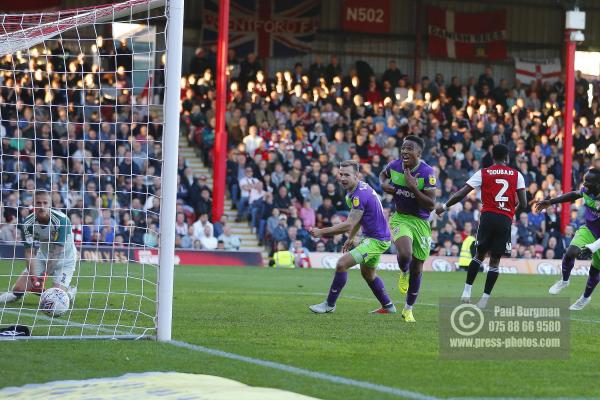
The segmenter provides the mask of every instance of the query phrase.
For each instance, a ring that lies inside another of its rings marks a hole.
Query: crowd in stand
[[[237,63],[234,51],[229,52],[229,86],[226,119],[228,137],[227,184],[239,221],[247,221],[263,245],[273,251],[279,246],[298,252],[315,251],[340,251],[345,239],[341,236],[316,240],[309,236],[308,228],[328,226],[347,216],[348,209],[341,188],[336,182],[337,164],[347,158],[361,162],[363,179],[381,194],[385,212],[389,213],[393,207],[390,196],[381,191],[378,175],[388,162],[398,157],[403,138],[411,133],[425,139],[424,161],[435,167],[438,178],[437,200],[442,202],[465,183],[472,173],[492,163],[491,148],[495,143],[506,143],[510,150],[510,164],[522,172],[527,186],[528,210],[518,216],[513,227],[513,256],[520,258],[561,258],[575,230],[583,221],[583,209],[578,202],[572,206],[570,226],[561,235],[559,219],[560,207],[552,207],[544,214],[535,213],[530,206],[534,201],[561,193],[563,128],[564,80],[526,85],[518,81],[495,77],[492,67],[486,67],[479,77],[445,77],[440,73],[414,81],[400,71],[393,59],[383,74],[376,74],[365,61],[343,67],[334,56],[326,64],[317,56],[311,65],[294,64],[291,69],[268,76],[252,53]],[[199,48],[189,66],[190,72],[182,83],[182,128],[192,146],[196,146],[206,165],[212,165],[211,150],[214,146],[215,106],[214,53]],[[578,189],[584,172],[599,155],[600,115],[597,86],[592,100],[588,98],[589,82],[578,73],[576,79],[573,162],[573,187]],[[432,254],[458,256],[463,238],[475,234],[481,203],[475,192],[440,218],[433,218]]]
[[[511,162],[525,177],[529,202],[527,212],[518,216],[513,227],[513,257],[560,258],[583,217],[581,204],[571,206],[571,225],[561,235],[557,206],[540,215],[531,210],[532,201],[561,193],[564,81],[526,84],[497,78],[488,66],[479,77],[445,77],[441,74],[415,82],[400,71],[392,59],[383,74],[375,73],[365,61],[342,67],[334,56],[326,64],[317,56],[311,65],[296,64],[269,77],[253,54],[239,62],[231,50],[226,119],[228,138],[227,187],[239,220],[248,222],[261,244],[271,251],[281,247],[306,256],[308,251],[340,251],[345,240],[343,236],[315,240],[307,233],[311,226],[328,226],[345,218],[349,209],[336,179],[338,162],[351,158],[361,162],[363,179],[381,194],[386,214],[393,208],[390,196],[382,193],[378,176],[387,163],[399,156],[399,148],[406,134],[420,135],[426,143],[422,158],[437,170],[439,186],[436,198],[443,202],[478,169],[491,164],[490,146],[500,142],[509,145]],[[20,239],[16,223],[30,212],[33,188],[51,190],[53,206],[69,213],[78,243],[156,246],[160,211],[163,126],[159,108],[148,106],[148,89],[133,91],[132,53],[126,40],[115,46],[99,37],[88,56],[76,54],[58,39],[42,50],[0,58],[1,217],[0,240],[10,242]],[[206,176],[197,176],[182,157],[178,167],[176,246],[185,249],[240,249],[240,238],[232,233],[228,220],[211,221],[212,193]],[[181,129],[207,166],[211,166],[215,134],[215,52],[197,50],[181,86]],[[576,84],[573,161],[573,186],[579,187],[584,172],[599,154],[600,112],[596,86],[592,100],[588,98],[589,82],[578,74]],[[475,192],[440,218],[433,218],[432,254],[457,255],[464,238],[476,232],[480,201]],[[159,73],[154,78],[154,94],[160,99],[165,78]]]
[[[163,132],[162,107],[147,104],[160,104],[164,88],[164,77],[160,68],[155,72],[154,85],[134,84],[132,74],[133,56],[128,40],[123,40],[115,45],[99,36],[85,55],[73,52],[81,42],[56,40],[48,41],[42,47],[0,58],[0,123],[1,153],[0,242],[22,241],[18,223],[31,212],[33,190],[51,190],[53,207],[67,213],[71,218],[75,242],[92,245],[157,247],[161,193],[162,143]],[[179,164],[179,187],[176,225],[178,246],[184,248],[207,249],[238,249],[241,242],[226,224],[210,224],[207,217],[211,208],[210,190],[193,176],[182,158]],[[154,95],[159,101],[147,100]]]

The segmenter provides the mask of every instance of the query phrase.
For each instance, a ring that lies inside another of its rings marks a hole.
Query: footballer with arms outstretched
[[[11,291],[0,294],[0,304],[10,303],[22,298],[26,291],[41,293],[44,286],[45,275],[53,278],[53,286],[64,290],[72,300],[75,293],[75,288],[69,288],[77,263],[77,252],[75,247],[71,224],[68,216],[61,212],[51,208],[51,197],[47,191],[37,191],[34,195],[34,210],[22,223],[20,227],[24,243],[26,267],[17,280]],[[35,253],[34,242],[39,242],[39,249]]]
[[[372,312],[385,314],[396,312],[395,306],[386,292],[383,280],[377,276],[376,271],[381,256],[390,246],[390,232],[384,216],[382,204],[376,192],[366,183],[359,179],[359,164],[355,161],[345,161],[340,164],[339,173],[339,180],[346,192],[346,201],[351,210],[347,219],[343,222],[330,227],[319,229],[312,227],[309,233],[314,237],[330,236],[349,232],[349,237],[342,249],[345,254],[337,261],[336,270],[326,301],[310,306],[309,309],[315,313],[329,313],[335,311],[337,300],[347,281],[347,270],[355,265],[360,264],[361,274],[382,306]],[[364,238],[357,247],[350,251],[357,233],[361,227]]]
[[[549,289],[549,293],[555,295],[568,286],[571,273],[577,256],[582,255],[592,258],[588,279],[584,292],[576,302],[570,306],[570,310],[578,311],[584,308],[591,300],[591,295],[600,280],[600,169],[592,168],[584,175],[583,184],[580,190],[567,193],[554,198],[541,201],[534,204],[534,208],[541,211],[555,204],[574,201],[583,197],[585,210],[585,224],[577,230],[562,260],[562,279],[558,281]]]
[[[505,254],[510,255],[512,247],[511,240],[511,226],[517,208],[524,209],[527,204],[524,179],[520,172],[508,165],[509,148],[503,144],[497,144],[492,148],[493,164],[476,172],[459,191],[453,194],[446,203],[436,208],[436,213],[440,215],[453,205],[461,201],[474,189],[480,190],[483,205],[479,221],[476,243],[476,254],[469,264],[466,280],[461,299],[465,304],[470,302],[472,286],[482,263],[489,253],[490,257],[489,268],[482,297],[477,304],[479,308],[485,308],[490,295],[499,275],[499,265],[501,257]]]
[[[395,212],[390,216],[389,223],[393,240],[397,250],[397,258],[401,272],[398,284],[398,288],[402,294],[406,294],[406,300],[402,315],[405,322],[415,322],[412,310],[420,290],[422,276],[423,264],[430,254],[431,232],[429,217],[435,206],[435,192],[437,181],[433,168],[420,159],[424,146],[424,140],[418,137],[410,135],[405,138],[401,147],[401,159],[390,162],[379,175],[383,191],[394,195]]]

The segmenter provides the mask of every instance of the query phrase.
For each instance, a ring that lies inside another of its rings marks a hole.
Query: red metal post
[[[565,73],[566,77],[565,88],[565,106],[564,129],[563,154],[563,167],[562,186],[563,194],[572,191],[572,156],[573,140],[572,136],[574,103],[575,91],[574,76],[575,72],[574,67],[574,63],[576,47],[576,42],[570,39],[571,30],[565,30],[566,51],[565,58]],[[570,203],[563,203],[562,207],[561,224],[561,228],[564,233],[566,227],[570,221]]]
[[[228,37],[230,0],[219,0],[218,46],[217,59],[216,84],[216,111],[215,142],[213,153],[214,157],[213,196],[213,221],[218,221],[224,213],[226,163],[227,155],[227,133],[225,123],[225,118],[227,95],[227,86],[228,82],[226,70],[227,69],[228,47]]]

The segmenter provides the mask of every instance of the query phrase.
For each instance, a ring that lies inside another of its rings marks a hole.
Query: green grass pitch
[[[572,315],[571,330],[571,359],[558,361],[441,361],[438,355],[438,298],[459,296],[466,276],[462,273],[425,273],[422,291],[414,311],[417,324],[407,326],[398,315],[369,315],[378,304],[357,271],[352,271],[335,313],[326,315],[313,315],[306,306],[323,300],[332,278],[331,270],[279,270],[258,268],[208,267],[176,267],[173,338],[181,341],[310,370],[439,397],[540,397],[587,398],[599,395],[596,381],[600,356],[600,301],[593,302],[585,310]],[[10,360],[0,378],[0,387],[59,380],[117,376],[129,372],[156,371],[175,371],[218,375],[256,386],[276,387],[325,399],[396,399],[400,397],[324,381],[150,341],[36,341],[1,342],[0,349],[3,360]],[[106,305],[113,310],[142,308],[150,316],[153,312],[152,271],[147,267],[144,280],[139,272],[129,271],[131,279],[105,278],[95,279],[95,295],[83,295],[77,298],[76,305],[90,304],[99,310]],[[501,275],[494,292],[495,296],[544,297],[556,277]],[[87,313],[87,322],[113,329],[120,314],[119,324],[131,327],[128,332],[138,333],[151,322],[128,312]],[[35,333],[96,334],[92,329],[49,325],[48,321],[38,321],[43,327]],[[397,274],[383,271],[381,275],[395,302],[402,305],[402,298],[395,287]],[[585,284],[585,277],[573,277],[570,287],[562,293],[573,301],[579,296]],[[143,282],[146,297],[121,295],[126,284],[132,290],[140,290]],[[27,313],[35,309],[38,298],[29,294],[23,303]],[[69,313],[72,322],[83,322],[85,310]],[[16,322],[17,315],[4,313],[0,325]],[[481,293],[484,277],[479,275],[473,293]],[[79,281],[80,291],[89,291],[91,279]],[[100,294],[109,284],[113,293],[109,298]],[[82,272],[92,275],[93,265],[82,266]],[[115,275],[125,276],[121,267],[115,267]],[[25,324],[31,317],[20,316]],[[3,291],[8,282],[0,280]],[[10,266],[2,265],[4,275]]]

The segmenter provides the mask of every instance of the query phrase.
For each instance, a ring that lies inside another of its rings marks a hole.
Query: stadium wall
[[[261,252],[228,251],[179,250],[178,250],[175,250],[175,265],[200,266],[264,266]],[[89,262],[124,263],[132,262],[157,265],[158,263],[158,250],[154,249],[121,247],[86,245],[78,247],[80,260]],[[24,259],[24,248],[22,245],[0,244],[0,259]]]
[[[305,56],[286,58],[271,58],[265,63],[269,72],[291,68],[298,60],[307,68],[313,61],[316,54],[321,54],[326,64],[330,55],[338,55],[345,72],[358,59],[367,60],[378,75],[387,68],[388,59],[396,59],[401,70],[412,78],[414,74],[415,10],[418,0],[398,0],[390,2],[390,35],[367,35],[360,33],[341,32],[341,12],[343,0],[322,0],[320,30],[313,45],[313,53]],[[512,58],[517,56],[537,59],[563,57],[563,30],[555,28],[563,25],[565,8],[553,1],[543,0],[492,0],[483,2],[474,0],[429,0],[421,2],[422,6],[428,4],[458,11],[484,11],[500,9],[507,9],[507,27],[509,60],[493,63],[495,77],[513,79],[515,75]],[[423,10],[421,21],[422,46],[420,50],[421,62],[421,76],[432,76],[439,71],[447,78],[456,75],[464,79],[481,74],[485,62],[470,63],[428,58],[426,51],[427,44],[425,15]],[[202,45],[201,24],[204,5],[202,0],[185,2],[184,58],[183,63],[185,73],[196,47]],[[600,50],[600,3],[595,0],[580,0],[579,5],[586,13],[586,41],[577,47],[581,50]],[[61,8],[77,8],[105,3],[95,0],[62,0]]]

